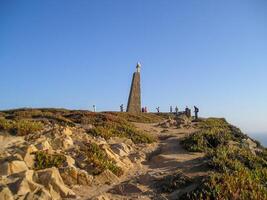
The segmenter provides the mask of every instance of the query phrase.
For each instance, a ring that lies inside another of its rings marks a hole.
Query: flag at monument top
[[[141,112],[141,90],[140,77],[141,65],[138,61],[136,68],[136,72],[133,73],[133,75],[131,87],[129,96],[128,101],[127,112],[135,114],[137,114]]]

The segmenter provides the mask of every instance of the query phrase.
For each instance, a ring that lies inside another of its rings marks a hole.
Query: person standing
[[[144,112],[147,113],[148,111],[146,106]]]
[[[175,110],[176,115],[178,115],[179,110],[177,106],[176,105]]]
[[[198,119],[198,115],[199,109],[198,107],[194,106],[195,117],[196,121]]]
[[[123,112],[124,112],[124,107],[123,106],[125,105],[121,104],[120,107],[120,111]]]
[[[173,108],[174,107],[170,106],[170,113],[173,113]]]
[[[97,106],[93,105],[93,112],[96,112],[96,107]]]

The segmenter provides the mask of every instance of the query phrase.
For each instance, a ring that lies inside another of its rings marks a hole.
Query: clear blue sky
[[[159,106],[164,110],[168,110],[169,105],[177,105],[181,108],[188,106],[198,105],[202,116],[213,116],[224,117],[244,130],[250,132],[267,132],[267,0],[225,0],[221,1],[203,0],[87,0],[0,0],[0,67],[1,71],[0,86],[0,109],[5,109],[21,107],[62,107],[74,109],[92,109],[92,105],[96,103],[98,110],[118,110],[121,103],[126,105],[132,75],[137,61],[142,63],[142,102],[152,110]]]

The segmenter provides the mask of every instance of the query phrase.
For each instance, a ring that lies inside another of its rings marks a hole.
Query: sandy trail
[[[186,175],[192,178],[206,175],[207,171],[201,165],[203,162],[203,158],[204,154],[200,153],[191,153],[184,150],[180,144],[180,140],[189,134],[195,131],[194,129],[183,129],[171,128],[165,129],[158,127],[154,124],[135,123],[135,126],[139,129],[145,131],[158,137],[159,141],[152,147],[153,151],[141,165],[135,166],[124,176],[120,180],[118,184],[108,186],[104,185],[90,190],[90,194],[84,199],[95,199],[93,198],[102,199],[126,200],[135,199],[170,199],[172,198],[167,198],[156,193],[153,187],[156,179],[163,176],[173,173],[177,170],[181,171]],[[99,198],[102,194],[103,196]]]

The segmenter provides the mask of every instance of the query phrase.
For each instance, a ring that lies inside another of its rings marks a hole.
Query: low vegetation
[[[87,165],[86,164],[86,169],[88,172],[89,173],[93,175],[97,175],[101,173],[105,170],[107,169],[114,173],[115,175],[120,176],[123,174],[123,170],[119,167],[116,164],[113,160],[109,159],[107,155],[104,150],[100,148],[97,144],[93,143],[86,143],[83,148],[80,149],[80,154],[81,156],[86,157]]]
[[[66,160],[66,159],[64,155],[56,154],[46,154],[48,153],[43,151],[39,151],[35,153],[35,169],[37,170],[49,168],[54,167],[61,167]]]
[[[130,122],[143,123],[156,123],[160,122],[167,117],[165,116],[161,116],[157,114],[151,113],[141,113],[138,115],[132,114],[125,112],[110,112],[107,114],[112,114],[112,115],[120,117]]]
[[[8,120],[4,118],[0,118],[0,130],[3,131],[9,132],[16,135],[21,136],[27,135],[33,133],[40,131],[43,129],[43,123],[25,119],[15,120]]]
[[[89,125],[93,127],[87,130],[88,134],[95,136],[100,136],[106,139],[113,137],[120,137],[127,138],[131,139],[134,143],[151,143],[155,141],[155,138],[141,131],[138,131],[133,124],[129,122],[139,122],[143,121],[149,123],[154,123],[159,121],[163,119],[163,118],[155,114],[143,113],[139,116],[126,113],[97,113],[86,111],[78,110],[74,111],[62,109],[20,109],[18,110],[14,110],[4,111],[0,112],[2,116],[0,119],[0,130],[4,130],[8,132],[13,133],[20,135],[26,135],[30,133],[33,133],[42,129],[44,125],[48,123],[57,124],[65,126],[75,126],[77,125],[85,127]]]
[[[160,191],[158,192],[165,193],[170,193],[182,188],[183,188],[193,183],[193,180],[185,176],[179,171],[177,172],[175,172],[172,174],[165,176],[156,182],[156,188]]]
[[[244,200],[248,199],[255,200],[260,200],[267,199],[267,158],[266,149],[262,148],[260,144],[257,145],[259,151],[253,152],[245,142],[248,137],[238,129],[229,124],[223,119],[218,119],[212,118],[203,121],[198,124],[199,131],[185,138],[181,143],[188,150],[194,152],[205,152],[210,168],[214,173],[203,180],[201,185],[195,190],[183,197],[185,199],[237,199]]]

